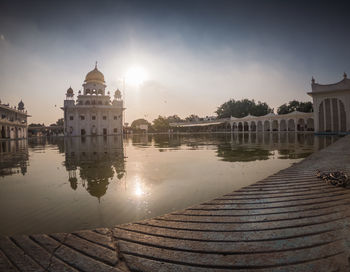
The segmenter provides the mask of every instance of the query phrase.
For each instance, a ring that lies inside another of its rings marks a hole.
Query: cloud
[[[1,41],[5,41],[5,36],[2,34],[0,34],[0,39]]]

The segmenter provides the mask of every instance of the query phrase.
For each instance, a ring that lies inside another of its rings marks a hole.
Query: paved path
[[[208,202],[152,219],[130,224],[119,225],[111,229],[100,229],[57,234],[4,237],[0,238],[0,271],[167,271],[272,271],[350,271],[349,261],[350,251],[350,189],[337,188],[314,177],[315,170],[342,169],[350,171],[350,135],[325,149],[312,155],[303,161],[254,184]]]

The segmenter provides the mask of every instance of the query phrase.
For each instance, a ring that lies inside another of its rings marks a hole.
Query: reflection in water
[[[27,140],[23,139],[22,140],[10,141],[0,141],[0,176],[4,177],[5,176],[20,173],[24,176],[27,172],[28,158],[29,160]]]
[[[42,138],[5,142],[0,142],[0,217],[0,235],[10,235],[23,233],[54,232],[68,232],[80,229],[87,229],[112,226],[144,219],[181,209],[209,200],[255,182],[291,165],[313,152],[334,142],[336,138],[329,136],[317,137],[311,134],[285,133],[258,133],[174,135],[133,135],[123,140],[120,136],[74,138]]]
[[[76,190],[78,186],[77,171],[81,179],[81,185],[88,191],[90,195],[98,198],[99,199],[106,194],[110,180],[112,180],[115,173],[118,180],[122,179],[125,173],[123,146],[122,137],[118,136],[113,137],[97,137],[77,138],[79,137],[66,138],[64,142],[65,156],[65,160],[64,164],[68,172],[70,185],[73,190]]]

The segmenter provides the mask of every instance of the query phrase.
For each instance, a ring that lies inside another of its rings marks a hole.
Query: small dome
[[[70,86],[67,91],[67,94],[73,94],[73,90]]]
[[[23,104],[22,99],[18,104],[18,110],[24,110],[24,102]]]
[[[97,68],[97,64],[96,62],[95,68],[87,74],[85,78],[85,82],[90,82],[105,83],[104,76]]]
[[[115,92],[114,96],[116,99],[120,99],[121,97],[121,92],[118,88]]]

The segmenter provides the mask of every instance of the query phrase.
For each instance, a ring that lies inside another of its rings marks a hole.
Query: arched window
[[[90,101],[88,99],[85,103],[85,105],[90,105]]]

